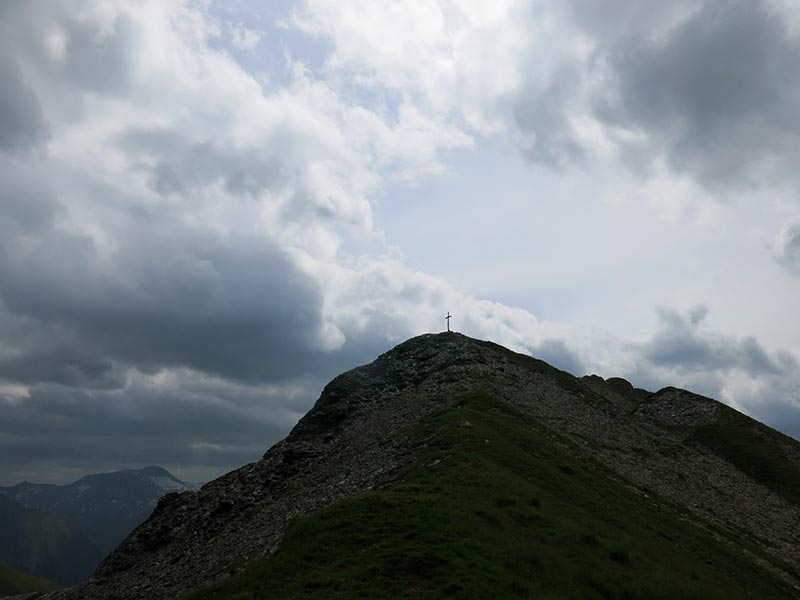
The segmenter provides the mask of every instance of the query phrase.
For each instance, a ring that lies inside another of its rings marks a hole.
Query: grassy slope
[[[7,567],[0,565],[0,596],[7,596],[32,592],[42,592],[60,588],[57,584],[48,580],[34,577],[11,569]]]
[[[89,576],[103,557],[103,553],[86,536],[81,529],[61,515],[27,508],[0,494],[0,530],[4,535],[0,537],[0,562],[20,570],[55,581],[62,585],[72,585]]]
[[[664,599],[792,598],[771,576],[743,557],[739,546],[716,541],[718,534],[667,503],[646,498],[611,477],[603,467],[581,457],[561,439],[481,394],[472,394],[458,408],[445,411],[426,421],[417,433],[424,444],[416,453],[418,461],[402,482],[340,502],[292,524],[275,556],[252,563],[234,578],[191,597],[195,599],[280,599],[421,598]]]
[[[773,490],[789,502],[800,506],[800,474],[795,466],[788,460],[783,446],[795,441],[753,419],[726,406],[722,408],[717,422],[695,428],[690,439],[701,444],[736,466],[755,480]]]

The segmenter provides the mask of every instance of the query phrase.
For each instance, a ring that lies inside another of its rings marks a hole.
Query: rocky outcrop
[[[51,594],[47,598],[170,599],[233,574],[247,560],[273,553],[293,516],[308,514],[334,501],[397,479],[412,460],[410,427],[428,414],[459,402],[465,391],[484,390],[572,440],[578,451],[595,457],[653,501],[671,501],[690,510],[770,558],[769,567],[800,592],[796,574],[800,571],[797,531],[800,509],[788,492],[749,472],[696,433],[699,427],[715,424],[728,409],[714,401],[671,388],[652,394],[618,379],[576,378],[535,359],[455,333],[415,337],[379,357],[375,362],[348,372],[331,381],[316,404],[284,440],[270,448],[262,460],[221,477],[197,491],[163,496],[152,516],[101,564],[94,577],[76,588]],[[759,435],[765,435],[790,458],[789,468],[799,475],[798,443],[759,424]]]

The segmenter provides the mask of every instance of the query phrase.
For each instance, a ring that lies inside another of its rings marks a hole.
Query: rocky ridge
[[[800,513],[793,489],[751,470],[747,448],[732,454],[715,436],[721,419],[730,419],[772,450],[788,473],[800,474],[800,444],[744,417],[717,402],[672,387],[653,393],[635,389],[622,379],[576,378],[537,360],[492,344],[454,333],[424,335],[404,342],[372,363],[340,375],[328,384],[315,406],[284,440],[270,448],[263,459],[211,482],[198,491],[163,496],[152,516],[103,562],[92,579],[72,589],[48,594],[46,598],[176,598],[191,590],[230,576],[246,560],[274,552],[291,517],[312,512],[330,503],[396,479],[411,460],[409,427],[428,414],[455,404],[466,391],[484,390],[575,442],[582,451],[599,460],[641,493],[644,502],[672,502],[691,510],[722,530],[733,531],[776,560],[764,565],[800,592],[800,557],[797,530]]]

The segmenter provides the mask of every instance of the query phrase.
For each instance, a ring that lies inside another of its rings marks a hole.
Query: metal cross
[[[448,310],[448,313],[446,317],[445,318],[447,322],[447,331],[450,332],[450,320],[451,316]]]

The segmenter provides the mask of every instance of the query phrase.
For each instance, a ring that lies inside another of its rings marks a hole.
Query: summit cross
[[[450,320],[451,316],[448,310],[447,317],[446,315],[445,319],[447,322],[447,332],[450,332]]]

